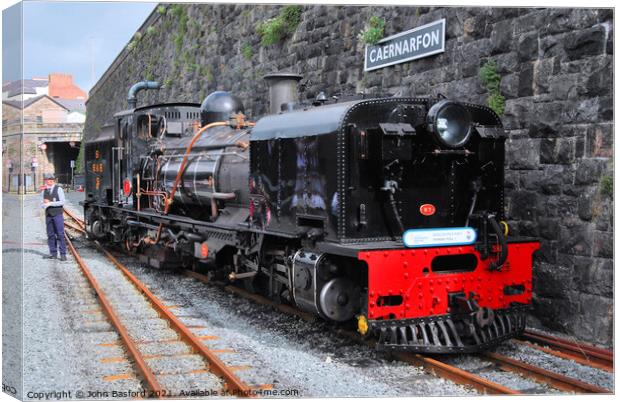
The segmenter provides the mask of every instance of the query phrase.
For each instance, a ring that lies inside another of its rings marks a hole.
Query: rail
[[[511,358],[497,353],[489,352],[481,354],[484,358],[498,365],[503,370],[516,373],[532,379],[540,383],[546,384],[559,390],[578,393],[611,394],[610,390],[600,387],[566,376],[517,360]]]
[[[136,364],[138,370],[147,383],[150,390],[160,398],[166,393],[158,382],[155,376],[146,363],[144,357],[140,352],[137,346],[130,337],[126,329],[121,322],[98,283],[81,257],[74,246],[69,236],[65,232],[65,238],[69,249],[83,273],[98,296],[100,303],[106,315],[114,327],[124,343],[129,354]]]
[[[553,355],[567,359],[573,360],[579,363],[604,370],[609,372],[613,372],[613,351],[608,350],[581,343],[575,342],[552,336],[536,331],[530,330],[526,330],[520,338],[537,349]]]

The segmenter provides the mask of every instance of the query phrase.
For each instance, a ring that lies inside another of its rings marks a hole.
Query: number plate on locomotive
[[[456,245],[464,245],[473,244],[476,240],[477,235],[473,228],[469,227],[461,227],[459,228],[448,228],[426,229],[408,229],[403,235],[403,241],[404,245],[411,248],[422,247],[447,246]]]

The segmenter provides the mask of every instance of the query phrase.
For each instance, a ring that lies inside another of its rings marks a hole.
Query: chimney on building
[[[48,81],[49,89],[48,95],[53,98],[70,99],[86,99],[86,93],[76,85],[74,84],[72,74],[54,73],[50,73]]]

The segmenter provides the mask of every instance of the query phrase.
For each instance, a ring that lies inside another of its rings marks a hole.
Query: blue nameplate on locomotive
[[[414,248],[423,247],[454,246],[457,245],[467,245],[472,244],[476,241],[477,235],[474,229],[470,227],[458,227],[454,228],[415,229],[408,229],[403,235],[403,242],[406,247]]]

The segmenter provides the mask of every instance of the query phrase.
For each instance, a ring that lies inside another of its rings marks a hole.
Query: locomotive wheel
[[[332,280],[325,284],[321,290],[319,300],[320,309],[325,316],[330,320],[342,322],[352,319],[359,310],[359,300],[360,288],[351,280],[344,277],[339,277]]]

